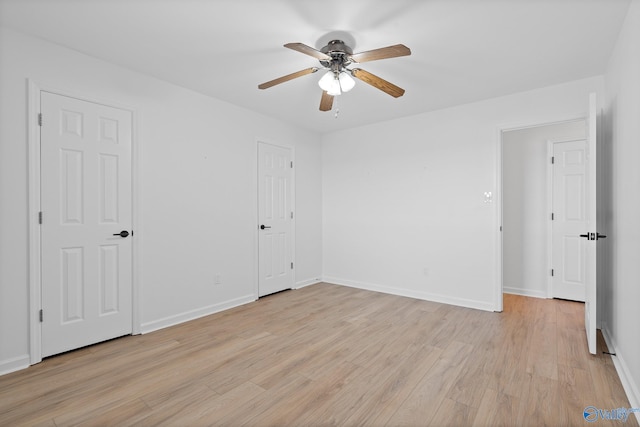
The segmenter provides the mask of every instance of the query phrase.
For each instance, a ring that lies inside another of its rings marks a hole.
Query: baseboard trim
[[[148,333],[165,328],[183,323],[226,310],[255,301],[257,298],[253,295],[248,295],[242,297],[209,306],[156,320],[151,322],[143,323],[141,326],[141,333],[143,334]]]
[[[503,292],[505,293],[523,296],[536,298],[547,299],[547,294],[543,291],[527,290],[527,289],[507,287],[503,287]]]
[[[605,323],[601,329],[603,337],[610,353],[615,353],[616,355],[611,357],[628,399],[631,408],[640,408],[640,389],[632,377],[627,363],[625,360],[624,355],[620,353],[615,341],[608,330]],[[635,416],[640,424],[640,412],[635,412]]]
[[[444,295],[385,286],[381,285],[367,283],[334,277],[323,277],[323,282],[350,287],[412,298],[452,305],[488,311],[494,311],[494,306],[492,303],[448,296]]]
[[[30,365],[30,356],[28,354],[6,360],[0,361],[0,376],[24,369],[28,368]]]
[[[295,283],[294,289],[298,289],[320,283],[322,282],[322,280],[318,278],[313,278],[315,279],[310,279],[299,281]]]

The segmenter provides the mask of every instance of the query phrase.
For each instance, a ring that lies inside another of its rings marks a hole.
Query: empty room
[[[263,0],[0,0],[0,426],[114,425],[391,426],[637,425],[640,418],[640,182],[640,0]]]

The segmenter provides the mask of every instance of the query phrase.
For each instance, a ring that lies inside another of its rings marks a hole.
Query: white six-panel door
[[[132,214],[131,151],[132,114],[128,111],[42,91],[41,96],[42,125],[41,130],[41,206],[42,214],[41,237],[42,357],[47,356],[132,333],[132,236],[121,237],[121,230],[131,234]]]
[[[597,328],[597,242],[598,238],[597,197],[597,130],[597,98],[595,93],[590,93],[589,98],[589,105],[587,151],[588,161],[587,174],[588,178],[587,216],[589,220],[589,227],[581,234],[588,236],[586,240],[586,277],[585,300],[585,327],[590,354],[596,354]]]
[[[553,198],[552,245],[553,268],[552,287],[553,297],[578,301],[585,301],[586,268],[586,239],[579,236],[585,233],[589,226],[587,207],[587,145],[585,140],[570,141],[553,143]]]
[[[292,235],[292,176],[291,149],[280,147],[264,143],[258,143],[258,223],[259,291],[259,297],[293,287]]]

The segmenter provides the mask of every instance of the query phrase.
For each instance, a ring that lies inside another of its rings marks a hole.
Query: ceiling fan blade
[[[311,56],[317,59],[322,60],[330,60],[331,58],[330,56],[313,48],[306,45],[302,43],[288,43],[283,46],[291,49]]]
[[[258,86],[259,89],[266,89],[271,87],[288,81],[318,71],[318,67],[312,67],[307,69],[306,69],[293,73],[289,74],[267,82],[263,83]]]
[[[396,98],[402,96],[405,92],[405,90],[375,75],[359,68],[354,68],[356,69],[351,70],[351,74],[355,77],[362,81],[375,87]]]
[[[323,91],[320,104],[320,111],[330,111],[332,108],[333,100],[334,96],[328,94],[327,91]]]
[[[411,50],[407,47],[401,44],[397,44],[399,45],[395,45],[354,54],[350,56],[353,61],[359,63],[370,61],[411,55]]]

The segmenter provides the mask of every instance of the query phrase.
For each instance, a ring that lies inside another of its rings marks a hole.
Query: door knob
[[[264,224],[260,226],[260,229],[265,230],[263,229],[270,228],[272,227],[270,226],[265,226]]]
[[[119,233],[116,233],[112,235],[115,236],[119,236],[123,238],[125,238],[129,236],[129,232],[125,230],[124,230]]]
[[[588,239],[586,240],[596,240],[599,238],[604,238],[607,236],[600,235],[596,233],[589,233],[585,234],[581,234],[578,236],[583,237]]]

